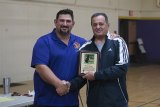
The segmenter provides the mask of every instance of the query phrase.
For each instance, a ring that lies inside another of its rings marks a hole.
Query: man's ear
[[[58,23],[57,22],[56,18],[55,20],[54,18],[54,24]]]
[[[110,26],[110,23],[107,23],[108,27]]]
[[[57,21],[58,20],[54,19],[54,26],[57,26]]]
[[[75,21],[73,21],[73,27],[75,25]]]

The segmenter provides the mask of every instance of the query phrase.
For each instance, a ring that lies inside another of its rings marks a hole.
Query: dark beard
[[[69,31],[65,32],[64,33],[61,29],[59,32],[61,36],[62,35],[65,36],[69,34],[70,32]]]
[[[68,26],[61,26],[59,30],[59,34],[63,36],[69,35],[70,31],[69,32],[69,28]],[[68,31],[66,31],[60,30],[64,28],[67,28],[68,30]]]

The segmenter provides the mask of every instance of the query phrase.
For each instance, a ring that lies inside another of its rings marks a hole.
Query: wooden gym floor
[[[129,98],[129,107],[160,107],[160,64],[151,64],[147,65],[131,65],[129,68],[129,70],[127,76],[127,83]],[[22,94],[24,94],[28,92],[28,90],[33,90],[33,82],[31,81],[27,81],[23,82],[20,82],[25,84],[26,85],[14,86],[16,87],[11,87],[11,92],[15,92],[14,91],[18,92]],[[85,107],[86,107],[85,100],[86,100],[85,95],[85,88],[87,87],[83,87],[81,90],[81,96],[84,106]],[[3,90],[1,86],[0,91],[0,93],[3,93]],[[82,107],[81,105],[80,107]]]

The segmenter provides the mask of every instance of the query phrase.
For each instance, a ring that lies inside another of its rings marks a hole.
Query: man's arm
[[[81,89],[86,83],[88,81],[84,78],[81,77],[83,76],[78,76],[76,77],[70,81],[70,91],[73,91]]]
[[[43,80],[47,83],[53,85],[56,89],[57,93],[62,96],[63,95],[67,93],[68,92],[68,88],[69,88],[66,83],[66,82],[59,79],[51,70],[48,66],[42,64],[41,66],[41,64],[39,65],[34,66],[36,67],[36,72],[38,72],[38,73]]]

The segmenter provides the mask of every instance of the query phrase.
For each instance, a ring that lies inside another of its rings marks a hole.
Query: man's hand
[[[56,88],[57,93],[61,96],[67,94],[69,91],[70,87],[70,83],[64,80],[62,80],[58,85]]]
[[[76,42],[75,41],[74,46],[77,50],[78,49],[80,48],[80,43]]]
[[[87,78],[86,79],[91,81],[95,80],[94,73],[90,71],[86,73],[83,77],[83,78]]]
[[[111,33],[111,38],[114,39],[120,37],[120,35],[113,33]]]

